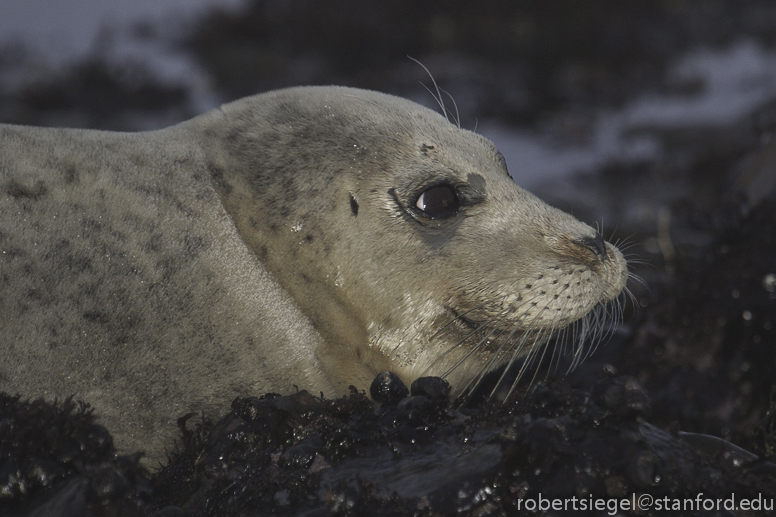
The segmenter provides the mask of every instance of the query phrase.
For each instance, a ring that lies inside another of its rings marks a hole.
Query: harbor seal
[[[509,176],[503,158],[491,142],[410,101],[381,93],[341,87],[298,87],[242,99],[175,126],[153,132],[125,133],[0,125],[0,389],[28,397],[62,398],[73,394],[90,403],[123,451],[145,450],[150,461],[162,460],[177,431],[175,420],[188,412],[221,412],[234,396],[306,389],[329,396],[345,393],[350,384],[366,388],[376,373],[389,369],[408,382],[421,375],[444,375],[459,392],[484,372],[540,347],[553,333],[571,328],[577,336],[623,291],[628,274],[623,255],[591,228],[519,188]]]

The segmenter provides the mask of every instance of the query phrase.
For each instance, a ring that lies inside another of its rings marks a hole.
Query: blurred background
[[[517,183],[601,230],[608,239],[622,243],[642,283],[631,284],[639,310],[627,309],[628,323],[602,357],[646,384],[656,409],[656,423],[720,435],[754,449],[767,450],[774,435],[776,360],[776,247],[772,197],[776,178],[776,77],[776,3],[771,0],[554,0],[427,1],[299,0],[3,0],[0,4],[0,122],[120,130],[145,130],[165,127],[242,96],[293,85],[340,84],[394,93],[438,110],[427,71],[407,56],[419,60],[454,101],[462,126],[488,136],[500,148]]]

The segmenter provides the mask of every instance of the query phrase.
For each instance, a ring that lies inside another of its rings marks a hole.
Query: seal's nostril
[[[606,244],[602,236],[599,234],[592,238],[584,238],[577,241],[577,245],[578,244],[590,250],[591,251],[602,260],[606,260],[608,257],[606,248]]]

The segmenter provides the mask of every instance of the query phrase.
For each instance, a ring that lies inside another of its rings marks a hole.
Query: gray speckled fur
[[[568,242],[593,235],[593,230],[520,190],[505,173],[497,151],[486,139],[447,123],[442,117],[403,99],[366,91],[334,87],[288,89],[244,99],[163,131],[133,134],[0,125],[0,388],[31,397],[63,398],[73,393],[92,404],[123,450],[146,449],[151,461],[161,460],[176,433],[175,419],[186,413],[203,411],[216,416],[237,395],[293,391],[293,385],[334,396],[344,392],[350,382],[365,388],[375,373],[390,368],[410,380],[428,368],[461,334],[452,327],[442,338],[432,335],[452,314],[482,304],[480,321],[507,308],[527,321],[520,300],[537,300],[523,284],[554,272],[582,280],[573,303],[546,305],[560,327],[620,293],[627,273],[621,255],[609,245],[610,260],[600,265]],[[475,201],[451,221],[426,221],[413,216],[411,196],[442,176],[460,186]],[[428,373],[441,374],[461,353],[454,351]],[[460,369],[461,379],[477,371],[484,362],[472,360],[470,367]],[[530,316],[537,327],[542,318]]]

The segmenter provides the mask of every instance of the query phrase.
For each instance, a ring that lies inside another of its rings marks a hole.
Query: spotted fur
[[[349,383],[365,388],[377,372],[390,369],[408,381],[420,375],[446,375],[459,391],[477,382],[483,372],[538,349],[551,335],[565,329],[576,337],[601,331],[594,319],[613,319],[606,305],[622,292],[628,272],[620,251],[603,241],[593,229],[520,189],[508,176],[503,158],[489,141],[410,101],[369,91],[335,87],[306,87],[271,92],[241,100],[162,131],[132,134],[0,125],[0,388],[30,397],[60,398],[75,394],[91,403],[124,450],[145,449],[151,461],[160,460],[176,432],[175,419],[188,412],[222,412],[235,396],[306,389],[331,396],[346,392]],[[453,216],[434,219],[414,206],[424,189],[442,184],[454,187],[461,205]]]

